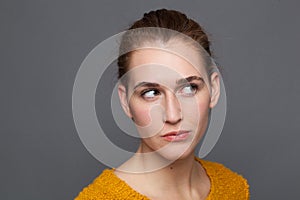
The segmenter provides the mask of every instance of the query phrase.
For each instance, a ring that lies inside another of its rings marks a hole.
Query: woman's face
[[[205,69],[200,59],[194,59],[198,56],[196,51],[191,48],[186,48],[185,52],[193,57],[195,67],[182,57],[167,51],[153,48],[149,49],[138,50],[131,54],[130,64],[127,75],[127,87],[119,85],[119,93],[122,105],[126,113],[135,123],[138,131],[141,137],[142,152],[157,152],[164,157],[170,160],[175,159],[189,155],[193,152],[197,144],[205,132],[208,122],[209,109],[213,107],[217,101],[219,89],[219,80],[216,73],[211,76],[211,86],[206,82]]]

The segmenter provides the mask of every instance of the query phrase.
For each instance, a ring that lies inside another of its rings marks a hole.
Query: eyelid
[[[157,89],[150,88],[148,88],[143,90],[139,93],[142,95],[143,95],[148,92],[156,90]]]
[[[191,82],[184,84],[183,84],[179,87],[176,89],[176,94],[179,90],[179,93],[178,95],[183,95],[184,97],[185,93],[181,91],[180,90],[181,90],[185,89],[184,88],[189,86],[192,87],[193,93],[187,94],[187,96],[191,96],[196,94],[197,93],[204,87],[204,83],[203,81],[199,81],[199,83]]]
[[[161,94],[161,92],[156,88],[149,88],[145,89],[140,92],[139,93],[139,94],[141,97],[142,98],[145,100],[152,100],[157,99],[155,98]],[[149,97],[145,96],[146,94],[147,93],[151,91],[154,91],[153,97]]]
[[[185,83],[184,83],[176,87],[175,92],[177,92],[179,90],[185,88],[183,87],[192,86],[197,86],[201,85],[193,82],[187,82]]]

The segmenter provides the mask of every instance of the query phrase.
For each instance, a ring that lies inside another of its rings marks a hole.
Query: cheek
[[[160,105],[158,104],[151,105],[146,103],[140,103],[134,102],[136,103],[132,103],[132,106],[130,106],[131,113],[133,118],[134,118],[134,122],[138,131],[142,137],[151,137],[159,133],[163,128],[164,124],[162,118],[162,110]]]
[[[200,120],[203,119],[207,118],[208,116],[209,107],[210,103],[210,95],[208,90],[207,89],[200,94],[199,95],[197,99],[197,108],[200,115]]]
[[[186,122],[194,127],[198,127],[198,128],[202,129],[203,126],[206,125],[208,117],[209,105],[209,98],[203,97],[195,99],[192,101],[182,103],[183,116]]]
[[[209,101],[204,101],[206,102],[202,102],[198,104],[199,117],[198,121],[197,132],[200,133],[201,136],[205,131],[207,127],[208,123],[209,106]]]
[[[207,100],[205,101],[199,101],[198,106],[198,110],[200,114],[200,116],[206,116],[208,115],[209,105],[209,101]]]
[[[150,111],[150,107],[146,106],[142,104],[136,103],[132,103],[132,107],[131,105],[130,108],[132,115],[134,119],[134,122],[139,126],[146,126],[151,122]]]

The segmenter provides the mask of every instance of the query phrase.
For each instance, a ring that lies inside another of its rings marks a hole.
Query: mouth
[[[174,142],[186,140],[190,134],[190,131],[185,130],[181,130],[179,131],[175,131],[169,132],[161,136],[164,140],[171,142]]]

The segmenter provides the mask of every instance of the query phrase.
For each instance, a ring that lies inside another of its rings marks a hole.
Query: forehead
[[[175,52],[173,47],[168,47],[168,49],[162,48],[146,48],[134,51],[131,56],[129,66],[128,72],[130,75],[130,79],[137,81],[141,79],[159,79],[171,79],[171,77],[176,78],[181,78],[189,76],[205,76],[205,68],[200,56],[199,57],[199,53],[191,48],[187,48],[183,49],[184,54],[178,51],[178,44]]]

